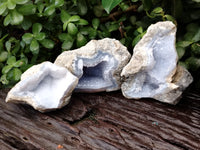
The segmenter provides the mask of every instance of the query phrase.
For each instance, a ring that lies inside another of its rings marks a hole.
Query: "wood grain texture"
[[[73,94],[70,104],[60,110],[47,113],[41,113],[33,109],[29,106],[21,104],[9,104],[4,101],[8,91],[3,89],[0,93],[0,149],[5,150],[56,150],[56,149],[71,150],[132,150],[196,150],[200,149],[200,94],[193,92],[189,92],[184,95],[179,104],[175,106],[161,103],[151,99],[133,100],[129,100],[123,97],[120,91],[108,93],[84,94]]]

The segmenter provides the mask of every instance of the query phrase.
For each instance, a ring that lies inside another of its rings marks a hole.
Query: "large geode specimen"
[[[9,92],[6,99],[6,102],[22,103],[26,103],[30,105],[35,109],[40,111],[43,112],[52,110],[60,108],[68,104],[69,101],[72,93],[78,82],[78,78],[69,72],[66,68],[58,66],[49,62],[43,62],[42,64],[36,65],[30,68],[25,72],[23,74],[21,77],[21,81],[14,86]]]
[[[178,102],[178,99],[181,95],[183,90],[191,83],[193,79],[189,72],[185,69],[180,67],[179,66],[177,70],[177,54],[175,45],[176,26],[172,22],[166,21],[164,22],[159,22],[150,26],[147,30],[147,32],[135,47],[133,51],[133,55],[130,61],[124,68],[121,75],[125,80],[122,86],[122,92],[125,97],[138,99],[141,98],[153,98],[166,103],[175,104]]]
[[[93,40],[84,46],[78,49],[70,51],[66,51],[59,55],[55,61],[55,64],[60,66],[65,67],[70,70],[73,74],[79,78],[79,82],[76,88],[76,91],[87,92],[113,91],[121,88],[121,82],[120,75],[123,68],[128,62],[131,56],[126,47],[121,44],[120,42],[114,39],[105,38],[101,40]]]

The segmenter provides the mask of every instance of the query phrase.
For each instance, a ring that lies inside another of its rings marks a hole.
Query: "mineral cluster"
[[[193,79],[189,72],[185,69],[181,67],[177,66],[177,54],[175,46],[176,37],[176,26],[172,22],[167,21],[163,22],[159,22],[150,26],[147,30],[146,34],[142,38],[135,47],[133,51],[133,55],[129,63],[123,68],[121,75],[125,80],[122,85],[122,92],[125,97],[137,99],[142,98],[153,98],[160,101],[172,104],[176,104],[184,89],[191,83]]]
[[[65,67],[70,70],[73,74],[79,78],[79,82],[76,88],[76,91],[83,92],[93,92],[108,91],[112,91],[117,90],[121,88],[121,82],[120,75],[123,68],[128,62],[131,56],[126,47],[124,46],[118,41],[114,39],[105,38],[101,40],[93,40],[84,46],[78,49],[71,51],[66,51],[59,55],[55,61],[55,64],[60,66]]]
[[[118,41],[114,39],[107,38],[100,40],[93,40],[84,46],[78,49],[64,52],[58,56],[54,63],[46,62],[33,66],[21,75],[21,81],[14,86],[9,92],[6,99],[6,102],[27,103],[39,111],[44,112],[57,109],[67,105],[74,90],[77,92],[89,92],[113,91],[121,89],[124,96],[131,99],[152,98],[170,104],[176,104],[179,100],[184,90],[193,80],[191,74],[184,68],[176,64],[178,59],[175,46],[176,36],[176,27],[172,22],[167,21],[163,22],[159,22],[150,26],[147,30],[147,32],[134,48],[132,58],[126,47],[124,46]]]
[[[49,62],[43,62],[42,64],[36,65],[27,70],[21,77],[21,81],[14,86],[9,92],[6,99],[6,102],[25,103],[29,104],[37,110],[41,111],[42,112],[48,111],[60,108],[68,104],[69,100],[70,100],[71,94],[78,82],[78,78],[72,74],[65,68],[56,65]]]

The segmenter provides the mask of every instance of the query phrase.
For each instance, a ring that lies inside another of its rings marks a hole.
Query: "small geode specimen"
[[[14,86],[9,92],[6,99],[6,102],[22,103],[26,103],[30,105],[35,109],[40,111],[43,112],[52,110],[60,108],[68,104],[69,101],[71,96],[72,92],[77,85],[78,83],[78,78],[69,72],[66,68],[58,66],[52,63],[48,62],[44,62],[42,63],[34,66],[30,68],[25,72],[23,74],[21,77],[21,81]]]
[[[92,40],[84,46],[78,49],[70,51],[66,51],[59,55],[55,61],[55,64],[66,68],[79,78],[79,82],[76,88],[76,91],[87,92],[113,91],[121,88],[121,82],[120,75],[123,68],[128,62],[131,56],[126,47],[121,44],[118,40],[106,38],[101,40]]]
[[[125,97],[138,99],[141,98],[153,98],[166,103],[175,104],[178,102],[178,98],[181,96],[182,92],[193,80],[191,74],[187,70],[180,67],[179,66],[177,70],[177,54],[175,44],[176,27],[173,23],[169,21],[159,22],[150,26],[147,30],[147,32],[134,48],[134,52],[130,62],[126,65],[122,71],[121,75],[125,80],[122,86],[122,92]]]

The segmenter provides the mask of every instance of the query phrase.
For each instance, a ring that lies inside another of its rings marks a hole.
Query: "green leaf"
[[[196,30],[194,37],[193,36],[192,41],[196,42],[199,41],[200,41],[200,30],[199,28],[197,32]]]
[[[36,10],[36,6],[32,4],[25,4],[27,5],[23,5],[18,9],[18,13],[19,12],[24,15],[30,15],[35,14]]]
[[[28,64],[26,65],[25,65],[19,68],[23,71],[24,72],[28,69],[34,65],[32,64]]]
[[[42,3],[38,3],[40,4],[37,4],[37,8],[40,14],[41,13],[42,13],[45,6],[46,5]]]
[[[2,74],[5,74],[9,72],[13,67],[12,65],[6,65],[8,66],[4,66],[2,70]]]
[[[22,61],[23,60],[27,65],[28,61],[28,58],[23,54],[25,53],[21,53],[20,57]]]
[[[150,9],[152,6],[152,0],[142,0],[144,10],[146,11],[150,10]]]
[[[87,20],[83,19],[81,19],[77,22],[75,23],[78,25],[88,25],[89,24]]]
[[[6,41],[5,46],[7,51],[10,51],[11,49],[11,42],[10,41]]]
[[[82,14],[82,16],[87,14],[88,8],[85,0],[81,0],[77,2],[78,11],[81,16]]]
[[[15,81],[19,81],[21,77],[22,73],[21,70],[17,69],[19,68],[15,68],[12,70],[11,71],[13,75],[13,78],[11,78]]]
[[[76,22],[80,20],[80,16],[76,15],[74,15],[70,17],[68,21],[71,22]]]
[[[68,33],[72,35],[76,35],[78,33],[78,29],[73,23],[69,23],[67,27]]]
[[[97,30],[96,30],[92,28],[90,28],[89,33],[89,39],[95,39],[97,35]]]
[[[101,38],[110,37],[110,35],[111,37],[110,32],[106,31],[102,32],[98,32],[98,36]]]
[[[31,42],[30,46],[30,50],[34,53],[36,52],[37,53],[39,49],[39,44],[36,39],[33,39]]]
[[[191,49],[192,53],[196,56],[200,56],[200,44],[196,43],[194,43],[193,45],[192,43]]]
[[[12,56],[8,58],[7,63],[9,65],[13,65],[16,61],[16,57],[14,56]]]
[[[60,7],[64,5],[64,0],[55,0],[55,5],[56,7]]]
[[[133,40],[132,43],[133,48],[140,40],[141,38],[141,35],[136,36]]]
[[[127,39],[123,38],[119,41],[124,45],[125,45],[126,41],[126,40]]]
[[[137,32],[141,34],[143,33],[143,29],[144,28],[140,27],[138,29],[137,27]]]
[[[12,20],[11,15],[9,13],[5,18],[3,24],[4,22],[4,26],[6,26],[10,24]]]
[[[192,44],[194,42],[188,41],[181,41],[177,43],[176,46],[179,47],[183,47],[184,48]]]
[[[21,25],[24,30],[28,30],[32,25],[32,23],[30,19],[26,18],[25,18],[22,23]]]
[[[122,10],[122,11],[126,11],[129,7],[129,5],[123,2],[119,5]]]
[[[43,40],[46,36],[45,33],[41,32],[42,33],[38,33],[34,35],[35,39],[39,40],[39,41]]]
[[[85,28],[80,28],[80,33],[84,35],[88,35],[92,27],[83,27]]]
[[[78,33],[77,36],[76,44],[78,48],[79,47],[83,46],[87,43],[87,39],[80,33]]]
[[[11,13],[11,24],[14,25],[20,25],[18,24],[22,23],[23,19],[23,15],[19,13],[14,9]]]
[[[159,14],[163,13],[163,9],[160,7],[158,7],[154,9],[153,10],[151,13],[151,15]]]
[[[7,5],[4,1],[4,3],[0,4],[0,15],[2,15],[5,11],[7,7]]]
[[[73,41],[67,41],[67,40],[63,42],[62,47],[63,50],[69,50],[73,45]]]
[[[66,33],[63,33],[59,35],[59,39],[63,42],[64,41],[73,41],[73,40],[72,36]]]
[[[69,22],[65,22],[63,25],[63,31],[65,31]]]
[[[190,40],[194,37],[195,33],[188,31],[184,36],[184,40],[187,41],[192,41]]]
[[[38,34],[42,29],[42,24],[38,23],[34,23],[32,27],[32,30],[33,34]]]
[[[23,40],[26,44],[30,44],[33,38],[33,34],[29,33],[25,33],[22,37]]]
[[[197,71],[200,67],[200,59],[195,57],[190,57],[185,61],[186,65],[188,65],[190,70],[195,71]]]
[[[45,39],[39,42],[46,48],[51,49],[54,47],[54,42],[52,40],[48,39]]]
[[[8,9],[14,9],[16,7],[16,3],[11,0],[7,0],[7,5]]]
[[[182,47],[176,47],[176,48],[178,55],[179,59],[181,59],[185,53],[185,49]]]
[[[28,2],[30,0],[14,0],[16,4],[24,4]]]
[[[175,18],[170,15],[165,15],[164,17],[169,21],[175,21]]]
[[[5,85],[9,84],[9,81],[7,79],[7,75],[5,74],[1,76],[0,81],[3,82],[1,83]]]
[[[8,52],[4,51],[3,50],[0,54],[0,62],[5,62],[7,60],[8,56]]]
[[[17,53],[20,49],[20,42],[18,40],[18,43],[17,41],[12,49],[12,54],[14,55],[18,54]]]
[[[100,24],[100,20],[98,18],[94,18],[92,21],[92,24],[93,28],[97,30]]]
[[[26,44],[25,43],[22,39],[20,42],[20,47],[21,45],[22,49],[24,49]]]
[[[102,4],[107,13],[109,14],[113,8],[117,6],[122,0],[102,0]]]
[[[49,5],[51,6],[46,7],[44,11],[44,15],[47,16],[48,16],[52,15],[55,11],[55,6],[53,5]]]
[[[71,17],[68,12],[67,12],[64,10],[62,10],[60,15],[61,17],[61,21],[64,23],[68,22],[69,18]]]
[[[119,29],[119,24],[112,24],[108,27],[108,31],[111,32],[115,31]]]
[[[20,60],[16,61],[13,65],[15,67],[20,67],[26,64],[24,60]]]

